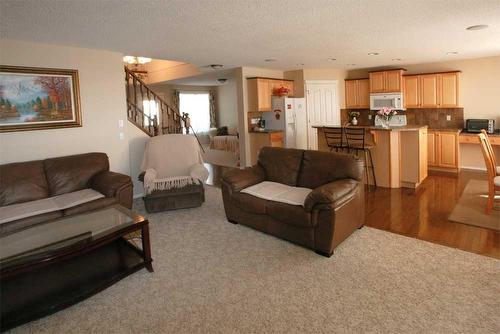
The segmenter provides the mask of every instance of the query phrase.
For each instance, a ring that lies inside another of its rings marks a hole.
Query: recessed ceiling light
[[[338,59],[334,58],[328,58],[328,61],[335,61]]]
[[[403,59],[399,58],[393,58],[392,61],[400,61]]]
[[[349,64],[346,65],[348,66],[354,66],[357,64],[351,63]]]
[[[303,66],[306,64],[302,63],[298,63],[295,65],[299,66]]]
[[[466,30],[472,31],[477,30],[482,30],[487,28],[490,26],[483,24],[479,24],[481,25],[475,25],[467,27]]]
[[[264,62],[274,62],[278,60],[272,58],[268,58],[264,60],[266,61]]]
[[[456,55],[459,53],[456,51],[449,51],[451,52],[447,52],[446,55]]]
[[[375,56],[380,54],[376,52],[375,52],[371,52],[367,54],[370,56]]]

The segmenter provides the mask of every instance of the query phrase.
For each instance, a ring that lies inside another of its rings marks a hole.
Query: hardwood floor
[[[484,228],[452,222],[447,219],[459,199],[468,181],[472,179],[486,179],[486,173],[467,171],[462,171],[457,175],[446,173],[431,173],[418,189],[392,189],[379,187],[374,191],[366,192],[366,225],[375,228],[459,249],[500,259],[500,232]],[[224,172],[231,168],[206,164],[210,172],[208,184],[220,187],[220,180]]]

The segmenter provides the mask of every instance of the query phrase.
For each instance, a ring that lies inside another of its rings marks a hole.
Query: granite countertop
[[[262,131],[258,131],[252,130],[248,132],[251,133],[262,133],[266,134],[273,133],[279,133],[284,131],[282,130],[275,130],[267,129]]]
[[[429,128],[429,130],[443,132],[451,132],[453,133],[460,132],[464,129],[456,128]]]
[[[474,133],[468,132],[462,129],[460,135],[469,136],[477,136],[478,134],[479,133]],[[488,136],[500,137],[500,129],[496,129],[494,133],[492,134],[488,134]]]
[[[426,125],[415,125],[397,126],[393,127],[385,128],[381,126],[365,126],[359,125],[357,126],[349,125],[349,127],[354,128],[362,128],[370,130],[389,131],[413,131],[429,127]],[[333,126],[312,126],[315,128],[326,128],[331,127]]]

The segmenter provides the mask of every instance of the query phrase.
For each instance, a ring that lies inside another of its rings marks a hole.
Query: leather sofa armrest
[[[261,182],[265,181],[265,173],[262,167],[258,166],[254,166],[249,168],[243,169],[235,169],[228,172],[223,175],[222,181],[228,185],[232,191],[237,192],[243,189]]]
[[[91,181],[91,186],[94,190],[98,191],[107,197],[113,197],[117,198],[120,204],[126,207],[131,208],[132,204],[132,195],[133,186],[132,181],[130,177],[126,175],[109,171],[98,173]]]
[[[326,207],[335,209],[337,207],[341,205],[353,197],[356,189],[360,182],[352,179],[342,179],[325,184],[313,190],[306,198],[304,205],[304,207],[307,212],[311,212],[315,207],[324,208]]]

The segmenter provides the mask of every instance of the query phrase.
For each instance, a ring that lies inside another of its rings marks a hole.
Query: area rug
[[[219,166],[232,167],[237,167],[238,163],[238,157],[232,152],[220,150],[217,150],[206,148],[204,153],[202,153],[203,158],[204,162]]]
[[[500,333],[500,261],[490,258],[366,227],[357,231],[338,247],[331,258],[322,257],[309,250],[240,225],[227,223],[224,213],[220,189],[206,187],[207,202],[199,208],[150,215],[154,273],[143,270],[130,276],[91,298],[58,313],[15,329],[15,333],[319,333]],[[144,213],[141,201],[136,201],[136,210]]]
[[[495,208],[490,215],[485,214],[485,209],[487,201],[488,185],[487,181],[479,180],[470,180],[467,184],[458,202],[455,206],[449,218],[450,221],[483,227],[500,231],[500,205],[496,204]],[[496,200],[497,204],[500,200],[500,198]]]

